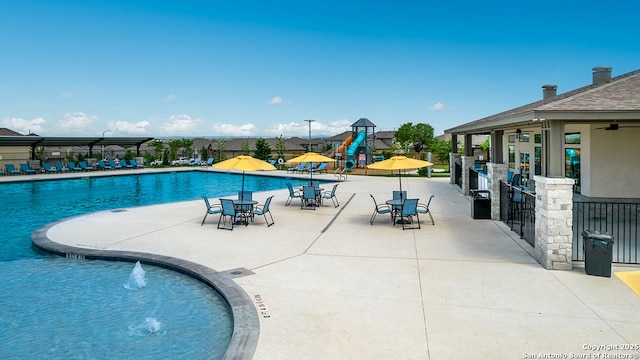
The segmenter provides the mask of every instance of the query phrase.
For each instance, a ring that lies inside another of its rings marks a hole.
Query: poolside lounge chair
[[[201,162],[200,166],[203,167],[208,167],[212,165],[214,160],[214,158],[207,158],[209,159],[205,162],[206,161]]]
[[[200,165],[201,161],[201,158],[199,157],[197,158],[196,158],[192,161],[189,162],[189,166],[193,166]]]
[[[327,163],[321,163],[319,166],[314,168],[310,169],[310,172],[315,173],[317,172],[320,173],[324,172],[325,173],[327,172],[326,167],[327,167]]]
[[[129,160],[129,161],[131,165],[134,169],[144,168],[144,165],[142,164],[138,164],[135,159],[134,159]]]
[[[220,205],[211,205],[206,195],[201,195],[201,196],[204,200],[207,209],[203,219],[201,223],[201,227],[203,225],[206,219],[206,218],[209,214],[213,215],[222,213],[222,206]]]
[[[373,225],[376,216],[379,215],[390,214],[392,222],[393,222],[393,218],[392,209],[390,205],[382,203],[377,203],[373,195],[369,194],[372,199],[374,202],[375,208],[373,213],[370,219],[370,224]]]
[[[43,162],[43,167],[46,173],[54,173],[58,172],[58,169],[56,168],[52,168],[50,164],[46,162]]]
[[[16,169],[15,168],[13,164],[5,164],[5,167],[9,175],[19,174],[21,173],[20,170]]]
[[[108,160],[107,164],[108,163],[113,169],[122,169],[122,166],[117,164],[116,164],[114,160]]]
[[[418,199],[405,199],[402,204],[401,210],[397,216],[401,219],[399,221],[402,225],[403,230],[407,229],[416,228],[415,225],[417,222],[417,229],[421,229],[420,225],[419,218],[417,210]],[[415,220],[412,218],[415,217]],[[411,224],[411,227],[408,225]]]
[[[422,203],[418,203],[417,208],[417,212],[420,214],[428,214],[430,217],[432,221],[432,225],[435,225],[434,220],[431,213],[429,208],[431,201],[435,195],[436,194],[432,194],[429,198],[427,204]]]
[[[233,200],[227,199],[220,199],[222,210],[221,214],[219,219],[217,228],[222,229],[233,230],[235,224],[237,220],[237,215]],[[226,219],[228,216],[230,219],[230,227],[221,226],[221,223],[226,223]]]
[[[77,166],[76,166],[75,162],[71,161],[70,161],[66,164],[68,164],[68,168],[73,171],[82,171],[83,169]]]
[[[303,162],[298,165],[299,166],[288,168],[287,172],[291,172],[295,173],[300,172],[304,169],[307,164],[307,162]]]
[[[300,198],[303,196],[298,191],[294,191],[292,184],[289,182],[287,182],[286,185],[289,191],[289,196],[285,204],[285,206],[289,206],[293,198]]]
[[[109,165],[107,165],[103,160],[99,160],[97,164],[99,169],[106,170],[113,170],[113,168]]]
[[[24,163],[22,164],[20,164],[21,171],[25,174],[35,174],[36,172],[36,171],[30,168],[28,164]]]
[[[335,184],[332,189],[331,191],[326,191],[321,195],[321,199],[331,199],[334,205],[334,207],[338,207],[339,205],[337,198],[335,194],[337,187],[340,184]]]
[[[119,164],[124,168],[128,169],[132,169],[134,168],[133,165],[129,164],[126,159],[119,159]]]
[[[65,172],[71,170],[67,167],[63,166],[61,162],[54,162],[55,167],[60,171]]]
[[[88,166],[86,162],[84,161],[79,161],[79,165],[82,170],[85,171],[92,171],[94,170],[93,167]]]
[[[274,224],[274,221],[269,207],[271,201],[274,196],[273,195],[269,197],[268,197],[263,205],[257,205],[253,211],[253,212],[252,216],[257,215],[259,216],[262,215],[264,216],[266,224],[269,227]],[[266,216],[268,213],[271,219],[271,223],[269,223],[269,221]]]

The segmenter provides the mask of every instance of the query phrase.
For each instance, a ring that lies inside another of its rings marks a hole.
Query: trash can
[[[480,190],[474,189],[470,190],[472,198],[472,202],[471,213],[473,219],[491,219],[491,201],[490,194],[491,194],[489,190]]]
[[[596,231],[585,230],[582,234],[584,242],[585,262],[585,270],[586,274],[590,275],[607,277],[611,277],[612,252],[613,236],[609,234]]]

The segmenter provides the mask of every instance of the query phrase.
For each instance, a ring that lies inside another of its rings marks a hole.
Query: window
[[[508,135],[508,143],[515,143],[515,135]]]
[[[580,144],[581,142],[581,140],[580,133],[568,133],[566,134],[565,135],[565,144]]]
[[[565,176],[570,178],[575,179],[574,192],[580,193],[580,149],[574,148],[565,148]]]
[[[534,147],[534,162],[535,170],[534,174],[537,175],[541,175],[541,156],[542,154],[541,147],[537,146],[538,147]]]
[[[534,134],[534,142],[537,144],[541,144],[541,134]]]
[[[508,167],[511,168],[515,168],[515,145],[509,145],[508,148]]]
[[[530,134],[520,134],[519,137],[519,142],[530,142]]]

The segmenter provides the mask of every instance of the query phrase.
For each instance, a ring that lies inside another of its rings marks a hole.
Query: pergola
[[[0,147],[7,146],[29,146],[31,149],[31,159],[35,159],[35,151],[37,147],[58,146],[89,146],[89,156],[92,156],[92,151],[94,146],[99,146],[118,145],[124,147],[136,146],[136,156],[139,156],[139,150],[141,145],[154,139],[153,137],[46,137],[40,136],[28,135],[26,136],[0,136]]]

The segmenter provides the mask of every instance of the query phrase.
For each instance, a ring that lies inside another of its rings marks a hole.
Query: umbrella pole
[[[242,178],[242,184],[241,199],[244,199],[244,189],[245,177],[244,179],[245,175],[245,171],[243,169]]]
[[[402,189],[401,174],[401,170],[399,170],[399,175],[400,191],[400,200],[404,200],[402,198]]]

